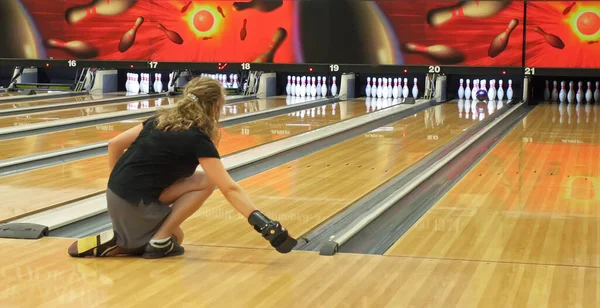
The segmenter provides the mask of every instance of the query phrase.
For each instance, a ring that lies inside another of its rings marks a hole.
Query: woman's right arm
[[[128,130],[109,140],[108,145],[108,155],[109,171],[112,171],[117,162],[126,149],[134,142],[139,135],[144,125],[140,124]]]
[[[200,158],[199,162],[211,182],[215,184],[234,208],[243,215],[254,228],[258,232],[280,253],[288,253],[296,246],[297,242],[278,221],[273,221],[258,210],[256,208],[243,188],[231,178],[220,159],[216,158]]]
[[[200,158],[199,162],[210,181],[215,184],[232,206],[246,218],[248,218],[252,212],[256,211],[257,209],[248,195],[242,187],[232,179],[219,158]]]

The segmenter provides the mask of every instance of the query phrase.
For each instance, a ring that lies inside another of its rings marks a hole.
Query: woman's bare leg
[[[197,211],[213,192],[215,188],[209,181],[206,175],[202,172],[196,172],[195,174],[187,178],[180,180],[164,190],[159,199],[163,204],[172,204],[172,211],[152,238],[156,240],[167,238],[174,234],[177,236],[179,244],[183,241],[183,232],[180,227],[181,223]]]

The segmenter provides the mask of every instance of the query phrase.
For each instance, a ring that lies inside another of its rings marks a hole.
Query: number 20
[[[441,69],[440,66],[429,66],[429,73],[440,73]]]

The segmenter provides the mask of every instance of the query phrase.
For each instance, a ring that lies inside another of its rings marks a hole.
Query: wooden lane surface
[[[116,93],[92,94],[66,97],[54,98],[48,98],[28,101],[8,103],[0,103],[0,110],[13,109],[28,107],[34,107],[55,104],[77,102],[93,100],[113,98],[122,97],[127,94],[123,92],[114,92]]]
[[[137,110],[152,107],[160,106],[163,104],[170,104],[174,103],[174,97],[166,98],[156,98],[138,101],[132,95],[132,101],[110,104],[104,104],[93,106],[65,109],[37,113],[3,117],[0,118],[0,128],[13,126],[33,124],[33,123],[48,122],[63,119],[88,116],[128,110]],[[286,101],[278,98],[268,98],[263,100],[263,105],[253,107],[249,104],[247,108],[239,108],[247,102],[239,102],[226,107],[235,109],[235,114],[229,113],[229,115],[238,115],[268,108],[280,107],[286,105]]]
[[[185,255],[166,259],[150,260],[134,257],[95,259],[75,259],[68,256],[65,249],[72,243],[70,239],[45,238],[36,241],[0,239],[0,276],[3,286],[0,290],[0,307],[271,307],[597,307],[600,303],[600,269],[592,267],[573,268],[550,265],[541,265],[384,256],[376,255],[340,254],[330,257],[320,256],[315,252],[294,251],[286,255],[279,254],[271,249],[243,249],[186,245]]]
[[[109,174],[106,155],[103,155],[8,176],[0,177],[0,193],[5,201],[0,207],[0,221],[52,207],[62,203],[89,196],[93,194],[104,192]],[[284,115],[255,121],[224,128],[222,139],[219,149],[221,155],[226,155],[269,142],[305,132],[309,130],[365,114],[365,105],[363,99],[355,102],[344,102],[329,105],[324,109],[325,117],[323,117],[323,108],[318,108],[320,112],[315,111],[315,118],[312,117],[312,108],[306,115],[303,111],[293,115]],[[255,105],[267,106],[281,104],[273,99],[269,103],[262,99],[257,101]],[[286,99],[278,99],[284,103]]]
[[[305,234],[354,202],[462,133],[466,129],[473,126],[478,120],[460,118],[456,101],[430,108],[417,114],[327,148],[245,179],[240,182],[260,209],[268,216],[281,222],[293,235],[298,237]],[[185,242],[201,245],[210,245],[255,248],[267,248],[269,244],[249,231],[251,226],[229,204],[218,190],[182,227],[186,233]]]
[[[600,229],[600,171],[599,167],[600,123],[597,118],[597,108],[581,105],[577,114],[575,104],[560,106],[564,108],[562,116],[557,104],[538,106],[476,165],[399,240],[386,254],[390,255],[453,259],[599,267],[600,263],[599,245]]]
[[[90,126],[82,127],[43,134],[34,135],[4,140],[0,140],[0,160],[14,158],[75,147],[98,142],[107,141],[121,133],[143,122],[147,117],[118,121]],[[258,121],[252,122],[236,130],[226,129],[224,133],[233,132],[234,137],[241,134],[242,137],[228,143],[239,142],[248,143],[247,139],[256,144],[252,137],[260,139],[262,135],[268,135],[266,139],[279,139],[296,132],[315,128],[331,120],[336,121],[335,110],[326,109],[324,105],[322,108],[312,108],[317,110],[316,114],[301,112],[269,119],[265,121]],[[223,108],[223,119],[232,116],[271,108],[273,106],[281,106],[284,102],[283,98],[275,99],[271,98],[245,101],[231,104]],[[172,97],[168,99],[157,99],[154,103],[160,106],[173,105],[177,99]],[[133,102],[129,104],[139,107],[142,102]],[[333,114],[321,114],[322,110]],[[339,110],[347,115],[348,110]],[[271,127],[271,131],[267,130],[266,126]],[[258,128],[259,136],[255,133]],[[293,121],[301,121],[297,123]]]

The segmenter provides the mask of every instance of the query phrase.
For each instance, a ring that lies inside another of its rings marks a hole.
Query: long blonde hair
[[[217,145],[220,138],[219,131],[219,120],[224,99],[225,92],[222,86],[218,81],[208,77],[196,77],[190,81],[185,87],[183,91],[183,98],[177,102],[175,107],[166,109],[159,109],[156,126],[159,130],[168,131],[184,131],[189,129],[194,126],[199,128],[210,137],[213,142]]]

